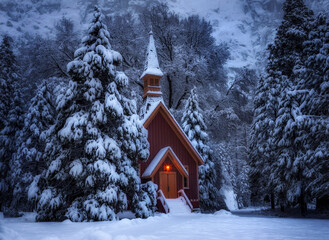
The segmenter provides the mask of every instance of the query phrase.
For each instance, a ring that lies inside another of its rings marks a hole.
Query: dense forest
[[[9,216],[18,216],[19,212],[37,210],[39,221],[62,220],[64,215],[74,221],[95,220],[113,220],[117,212],[126,208],[128,199],[133,202],[133,212],[139,217],[148,217],[154,213],[156,187],[151,184],[141,184],[138,179],[136,161],[148,159],[148,145],[145,134],[136,118],[143,103],[142,97],[143,85],[139,78],[143,70],[148,39],[148,32],[152,29],[156,44],[160,66],[164,74],[160,81],[165,103],[191,139],[203,143],[195,147],[209,163],[199,170],[204,198],[203,211],[213,211],[225,207],[222,201],[231,190],[238,207],[271,205],[284,211],[288,208],[300,208],[301,214],[306,215],[308,205],[321,209],[328,208],[329,196],[329,111],[329,21],[325,14],[318,14],[309,9],[302,0],[286,0],[283,5],[282,19],[275,33],[275,38],[264,53],[262,65],[258,68],[247,66],[234,68],[234,78],[230,77],[226,64],[230,58],[233,50],[228,43],[215,41],[213,24],[198,15],[183,17],[171,10],[166,3],[155,1],[146,1],[132,11],[122,11],[130,6],[130,0],[112,2],[110,7],[93,10],[97,1],[86,4],[84,17],[89,24],[88,30],[77,25],[68,15],[59,17],[53,29],[52,37],[30,33],[15,35],[3,34],[0,49],[0,174],[1,210]],[[38,11],[49,11],[58,5],[39,5]],[[9,11],[17,6],[1,4],[0,8]],[[103,186],[104,182],[111,187],[96,192],[97,186]],[[96,144],[104,144],[104,152],[96,150]],[[69,210],[64,213],[64,206],[70,204]],[[87,175],[80,169],[88,169]],[[104,49],[109,49],[110,53],[104,53]],[[193,112],[195,119],[189,119]],[[107,63],[100,66],[99,61]],[[110,87],[105,86],[107,80]]]

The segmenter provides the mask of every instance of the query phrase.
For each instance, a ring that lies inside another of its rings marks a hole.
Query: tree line
[[[328,158],[329,140],[328,130],[329,116],[328,108],[329,98],[328,78],[329,70],[328,60],[329,52],[329,20],[322,14],[316,16],[307,8],[302,0],[287,0],[283,5],[284,15],[283,20],[277,31],[274,43],[270,45],[268,49],[269,53],[268,62],[265,75],[259,80],[254,102],[254,118],[252,128],[250,150],[250,183],[252,194],[252,202],[257,203],[262,202],[264,198],[270,199],[273,209],[277,204],[283,212],[287,207],[299,207],[302,215],[307,214],[307,204],[316,202],[317,209],[328,208],[329,192]]]

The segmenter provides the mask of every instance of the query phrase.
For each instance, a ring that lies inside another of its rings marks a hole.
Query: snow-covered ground
[[[239,217],[225,211],[221,211],[214,214],[204,214],[196,213],[184,215],[169,215],[162,214],[146,219],[134,219],[130,220],[126,219],[114,222],[74,223],[70,222],[54,223],[35,223],[33,220],[33,215],[15,219],[1,219],[2,232],[0,232],[0,239],[3,240],[91,240],[112,240],[173,239],[196,239],[200,240],[207,239],[237,239],[241,240],[248,239],[288,239],[292,240],[297,239],[318,240],[325,239],[329,239],[329,220],[303,219],[259,217]]]
[[[236,195],[233,190],[233,187],[227,186],[223,186],[220,191],[223,196],[224,196],[224,200],[228,209],[231,211],[238,210],[238,204],[236,200]]]

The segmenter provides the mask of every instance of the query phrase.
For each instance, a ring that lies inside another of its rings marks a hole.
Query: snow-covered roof
[[[163,76],[163,73],[160,68],[159,65],[157,54],[154,41],[152,30],[151,32],[150,30],[149,37],[150,35],[148,48],[147,51],[147,56],[144,71],[142,75],[141,74],[141,79],[147,74],[159,76]]]
[[[186,176],[188,176],[188,172],[187,171],[177,156],[174,152],[171,147],[168,146],[160,150],[157,154],[153,159],[144,172],[142,176],[143,178],[150,177],[163,158],[167,151],[170,151],[173,155],[177,164],[180,166],[181,170],[182,170],[185,172]]]
[[[143,125],[146,121],[157,107],[160,103],[161,101],[162,103],[162,99],[160,100],[159,100],[151,102],[147,102],[146,105],[148,105],[146,111],[142,117],[141,121]]]
[[[169,110],[164,103],[162,98],[159,100],[151,102],[147,102],[148,107],[147,108],[146,112],[144,112],[144,114],[141,119],[142,124],[144,125],[147,120],[149,119],[152,114],[157,108],[160,104],[164,107],[171,117],[178,127],[181,132],[185,137],[194,151],[195,151],[199,158],[204,162],[200,154],[194,146],[181,127]]]
[[[150,94],[161,94],[162,96],[162,92],[160,91],[148,91],[145,93]]]

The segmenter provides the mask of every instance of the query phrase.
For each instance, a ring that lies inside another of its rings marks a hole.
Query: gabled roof
[[[153,177],[154,175],[161,166],[167,157],[169,157],[178,170],[183,176],[188,177],[188,173],[187,171],[172,149],[171,147],[166,147],[162,149],[161,149],[153,159],[144,172],[142,176],[142,178],[146,178]]]
[[[162,114],[162,115],[169,125],[174,132],[186,148],[193,158],[198,164],[198,165],[202,165],[204,163],[202,158],[198,152],[194,147],[191,142],[173,116],[161,100],[156,102],[152,102],[148,108],[147,113],[146,111],[141,121],[146,129],[158,113]]]
[[[145,75],[153,75],[162,77],[163,75],[163,73],[160,68],[159,65],[157,54],[154,41],[153,35],[152,31],[150,31],[149,36],[149,44],[147,50],[147,56],[144,71],[142,75],[141,74],[141,78],[142,80]]]

